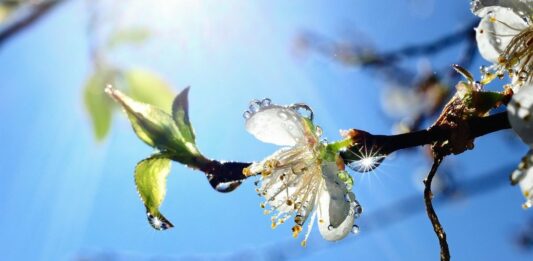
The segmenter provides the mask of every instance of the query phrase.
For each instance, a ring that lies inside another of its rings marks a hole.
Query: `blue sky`
[[[136,163],[151,153],[151,149],[137,139],[124,116],[117,112],[109,137],[98,144],[93,137],[88,114],[83,106],[82,87],[92,69],[88,54],[86,1],[71,0],[60,6],[45,18],[0,48],[0,148],[0,228],[0,249],[4,260],[71,260],[81,256],[100,257],[101,252],[121,260],[145,260],[155,257],[211,259],[216,258],[265,259],[285,257],[313,260],[348,258],[363,260],[425,260],[438,258],[438,244],[425,213],[421,212],[385,228],[365,217],[401,199],[418,194],[423,205],[422,194],[415,180],[416,174],[430,165],[421,152],[400,153],[389,159],[373,174],[354,174],[356,181],[354,191],[364,208],[362,223],[372,225],[371,233],[361,226],[361,233],[338,243],[326,243],[315,230],[306,249],[299,248],[299,240],[292,239],[289,224],[271,230],[269,217],[263,215],[252,182],[247,182],[233,193],[221,194],[211,189],[202,174],[174,163],[168,181],[168,193],[161,210],[177,225],[173,230],[156,232],[148,225],[131,174]],[[248,161],[259,160],[277,148],[260,142],[245,132],[242,114],[251,99],[267,97],[280,104],[304,102],[313,107],[317,123],[323,127],[325,138],[338,139],[338,129],[359,128],[375,133],[389,134],[393,123],[380,112],[380,91],[386,83],[367,72],[342,66],[313,55],[305,59],[296,59],[290,50],[297,34],[303,30],[317,32],[337,40],[356,27],[382,49],[389,50],[411,43],[425,42],[460,28],[474,18],[468,10],[468,1],[392,0],[375,2],[356,0],[352,1],[284,1],[272,2],[230,1],[223,3],[216,1],[177,5],[175,20],[158,19],[157,11],[143,13],[132,5],[120,8],[127,18],[154,22],[173,33],[154,36],[144,47],[123,50],[114,57],[121,66],[149,68],[160,73],[178,90],[190,85],[190,114],[200,149],[211,158]],[[517,248],[512,237],[533,215],[520,207],[523,200],[518,188],[505,185],[479,196],[463,198],[446,205],[437,205],[437,211],[447,232],[452,256],[458,260],[530,260],[533,255]],[[513,138],[509,130],[476,140],[476,149],[445,159],[459,181],[469,180],[517,163],[527,149]],[[454,54],[445,53],[430,60],[440,66],[454,62]],[[501,173],[501,180],[508,181],[509,169]],[[472,69],[484,62],[478,57]]]

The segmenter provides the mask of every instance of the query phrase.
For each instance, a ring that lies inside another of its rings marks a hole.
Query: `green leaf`
[[[140,69],[135,69],[124,72],[125,81],[129,89],[129,93],[133,99],[156,106],[168,113],[170,113],[175,93],[169,84],[163,80],[160,76],[148,70]]]
[[[134,130],[138,137],[147,144],[171,155],[172,158],[183,164],[195,166],[194,165],[202,156],[194,143],[186,140],[174,121],[171,115],[156,107],[148,104],[139,102],[129,97],[120,91],[110,86],[105,91],[110,95],[123,107],[128,116]]]
[[[172,115],[175,122],[177,126],[181,132],[184,138],[188,142],[195,143],[195,136],[194,131],[189,120],[188,111],[188,94],[191,87],[188,87],[178,94],[174,100],[172,107]]]
[[[160,213],[159,208],[163,201],[166,193],[166,180],[171,168],[171,160],[160,154],[156,154],[139,162],[135,169],[135,181],[138,192],[146,208],[148,220],[154,229],[163,230],[173,227],[173,225]]]
[[[90,77],[87,82],[84,89],[84,99],[85,105],[89,113],[93,127],[94,133],[97,140],[103,140],[106,136],[109,130],[112,116],[112,103],[110,98],[105,94],[104,90],[106,83],[106,75],[101,72],[97,72]]]
[[[110,37],[108,41],[107,46],[110,50],[127,44],[141,44],[145,42],[151,35],[150,31],[147,28],[136,27],[132,28],[129,28],[114,32]]]

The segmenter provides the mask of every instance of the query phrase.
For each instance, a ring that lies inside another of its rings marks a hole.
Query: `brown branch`
[[[432,181],[442,160],[442,156],[436,155],[431,169],[427,177],[424,181],[425,188],[424,189],[424,199],[426,207],[427,214],[431,222],[436,235],[437,235],[439,242],[441,251],[440,252],[440,257],[442,261],[446,261],[450,260],[450,256],[448,244],[446,238],[446,234],[443,228],[433,207],[432,201],[433,195],[431,188]]]
[[[347,164],[355,160],[359,160],[358,155],[359,149],[365,148],[369,151],[377,151],[372,149],[377,148],[379,153],[386,155],[398,150],[410,148],[418,146],[426,145],[445,140],[450,138],[453,131],[445,127],[435,126],[430,129],[396,135],[373,135],[365,131],[355,130],[357,134],[354,138],[357,145],[344,152],[341,152],[341,156]],[[214,160],[209,160],[209,163],[203,164],[199,164],[195,168],[202,170],[206,174],[211,185],[218,190],[222,192],[230,191],[237,187],[247,177],[242,174],[242,169],[251,164],[244,162],[221,162]],[[502,112],[487,117],[473,118],[468,121],[469,131],[471,138],[475,138],[497,131],[510,128],[507,116],[507,112]],[[229,186],[226,191],[225,187],[221,187],[222,184]]]
[[[395,135],[374,135],[364,131],[358,130],[354,130],[353,139],[356,144],[348,151],[342,152],[341,155],[346,162],[350,162],[355,160],[359,160],[358,155],[360,150],[365,148],[369,151],[376,151],[381,154],[386,155],[399,150],[429,144],[450,139],[453,130],[444,126],[436,126],[429,129]],[[485,117],[479,117],[471,118],[468,122],[470,138],[475,138],[497,131],[510,128],[510,125],[508,121],[507,112],[501,112]]]
[[[29,14],[15,22],[7,26],[4,30],[0,31],[0,46],[2,45],[13,36],[32,25],[51,10],[60,3],[64,0],[51,0],[49,1],[44,1],[34,5],[33,9]]]

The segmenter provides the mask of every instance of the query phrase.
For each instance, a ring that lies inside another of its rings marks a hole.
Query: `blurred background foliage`
[[[2,158],[0,162],[0,225],[6,229],[0,236],[5,260],[79,260],[284,259],[303,258],[314,260],[337,258],[425,260],[435,258],[438,246],[423,212],[421,181],[429,168],[425,149],[395,155],[373,174],[356,175],[355,192],[365,208],[361,225],[361,235],[332,244],[313,234],[307,248],[302,250],[284,226],[272,232],[267,218],[261,215],[251,182],[224,196],[213,191],[199,174],[177,165],[169,178],[169,194],[163,206],[166,215],[175,217],[177,227],[165,233],[153,232],[142,216],[144,210],[133,185],[133,165],[150,152],[134,135],[126,119],[103,90],[109,83],[138,100],[155,105],[169,113],[174,95],[191,84],[190,111],[200,149],[219,159],[251,161],[264,158],[273,148],[260,144],[244,132],[241,115],[250,99],[268,97],[277,103],[306,102],[314,108],[317,121],[332,140],[338,138],[337,129],[354,127],[377,133],[404,132],[428,127],[452,93],[458,77],[449,66],[454,62],[475,72],[484,63],[477,52],[472,29],[478,21],[469,11],[469,1],[402,0],[366,1],[303,1],[255,3],[245,1],[133,0],[122,1],[100,0],[1,0],[0,5],[0,109]],[[531,214],[520,209],[522,199],[518,189],[508,186],[508,176],[527,149],[509,132],[501,132],[476,141],[476,149],[446,162],[435,185],[437,209],[448,232],[453,256],[461,260],[497,259],[530,260],[532,255]]]

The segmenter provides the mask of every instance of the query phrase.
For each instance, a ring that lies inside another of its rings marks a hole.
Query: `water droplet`
[[[147,218],[149,223],[154,229],[159,230],[165,230],[170,228],[174,226],[167,220],[162,216],[155,216],[153,215],[149,212],[147,212]]]
[[[243,114],[243,118],[248,119],[252,116],[252,113],[248,111],[245,111]]]
[[[231,181],[229,182],[223,182],[216,184],[215,189],[216,190],[220,192],[226,192],[231,191],[241,184],[241,182],[239,181]]]
[[[279,112],[278,115],[282,120],[286,120],[288,119],[288,115],[284,112]]]
[[[316,126],[315,135],[319,137],[322,136],[323,132],[322,128],[320,126]]]
[[[303,117],[305,117],[311,120],[313,120],[314,115],[312,110],[307,104],[301,103],[296,103],[298,104],[293,104],[288,107],[295,111]]]
[[[252,100],[250,103],[249,107],[249,111],[253,113],[258,112],[261,108],[261,101],[257,100]]]
[[[262,107],[266,107],[271,105],[271,100],[268,98],[266,98],[261,101],[261,105]]]
[[[496,44],[500,45],[501,43],[501,39],[500,38],[496,38],[495,41]]]
[[[346,193],[344,197],[346,202],[352,202],[352,199],[350,193]]]
[[[361,205],[357,204],[354,208],[354,217],[356,218],[360,217],[363,211],[363,207],[362,209]]]
[[[486,74],[488,71],[488,67],[483,65],[484,66],[480,66],[480,70],[481,74]]]
[[[528,75],[527,71],[523,70],[521,70],[518,75],[519,80],[522,81],[526,81],[526,80],[528,76]]]
[[[360,230],[358,226],[359,225],[355,225],[355,223],[352,227],[351,232],[354,234],[359,234]]]
[[[482,7],[480,2],[479,0],[475,0],[470,2],[470,8],[472,12],[476,12],[478,10]]]
[[[373,170],[380,166],[380,165],[383,161],[385,158],[385,156],[373,156],[375,157],[370,157],[362,158],[359,160],[353,161],[348,164],[348,168],[349,167],[353,170],[359,172],[368,172]]]
[[[301,225],[299,226],[303,225],[304,221],[304,219],[302,215],[296,215],[294,219],[294,222],[299,225]]]
[[[329,225],[328,228],[329,231],[333,230],[334,227],[331,225]]]

